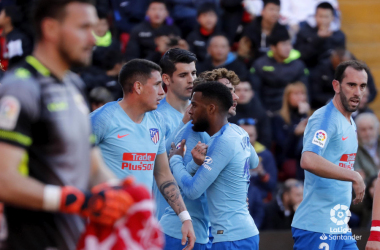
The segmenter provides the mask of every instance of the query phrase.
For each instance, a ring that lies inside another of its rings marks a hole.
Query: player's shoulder
[[[318,121],[324,123],[331,124],[335,123],[339,123],[339,112],[335,107],[332,101],[330,102],[324,106],[318,109],[313,113],[309,119],[309,121]]]
[[[151,110],[153,111],[146,112],[145,114],[151,122],[158,126],[163,130],[165,129],[164,124],[165,124],[164,120],[165,121],[162,114],[156,110]]]
[[[117,109],[117,105],[118,105],[117,101],[115,101],[107,103],[101,107],[90,113],[90,118],[92,122],[92,123],[99,122],[111,122],[114,115]]]

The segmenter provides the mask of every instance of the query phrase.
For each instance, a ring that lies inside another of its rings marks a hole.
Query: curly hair
[[[239,84],[240,83],[240,79],[239,78],[234,71],[228,70],[225,68],[220,68],[210,71],[206,71],[201,73],[198,78],[194,80],[193,85],[194,83],[194,87],[200,83],[202,82],[217,81],[220,79],[224,78],[228,79],[231,83],[231,84],[235,86]]]

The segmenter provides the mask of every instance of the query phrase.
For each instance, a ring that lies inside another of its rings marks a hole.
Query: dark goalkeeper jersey
[[[27,56],[25,61],[17,66],[11,71],[7,72],[0,85],[0,142],[14,145],[25,149],[26,153],[20,166],[19,171],[46,184],[61,185],[71,185],[83,190],[88,189],[90,168],[90,153],[91,147],[90,138],[91,132],[87,106],[82,94],[83,83],[77,75],[68,71],[63,80],[61,81],[50,73],[35,57]],[[9,237],[6,244],[9,249],[45,249],[75,249],[75,245],[84,226],[82,219],[78,216],[56,213],[40,212],[6,206],[5,211],[8,222]]]

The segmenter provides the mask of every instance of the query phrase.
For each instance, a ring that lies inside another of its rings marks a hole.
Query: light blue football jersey
[[[349,209],[352,198],[352,183],[338,180],[323,178],[306,171],[305,172],[305,178],[303,200],[296,211],[293,221],[292,226],[293,227],[314,232],[332,234],[341,234],[347,232],[347,225],[346,221],[350,214]],[[319,109],[310,117],[304,133],[303,146],[303,152],[308,151],[313,152],[321,156],[327,160],[343,168],[353,170],[358,145],[356,127],[353,118],[350,123],[331,101],[325,106]]]
[[[248,134],[241,128],[228,123],[219,131],[211,137],[208,143],[208,151],[204,162],[193,176],[189,173],[184,164],[182,157],[177,155],[170,158],[170,163],[174,176],[186,197],[190,199],[198,199],[206,190],[212,233],[214,237],[213,243],[217,242],[234,241],[245,239],[254,236],[258,234],[258,230],[248,210],[246,201],[250,177],[249,169],[257,167],[259,159],[250,142]]]
[[[90,114],[93,131],[96,137],[96,143],[100,148],[106,165],[114,172],[117,177],[121,179],[132,174],[135,178],[137,183],[142,183],[151,191],[153,182],[153,172],[156,156],[166,152],[165,145],[165,130],[162,117],[157,111],[152,111],[145,113],[143,120],[140,124],[133,122],[121,107],[117,101],[106,104]]]
[[[207,201],[205,193],[195,200],[188,199],[180,187],[182,197],[191,216],[194,230],[196,237],[196,243],[205,244],[209,241],[208,236],[209,221]],[[203,143],[208,143],[210,136],[205,132],[194,132],[192,129],[193,125],[190,120],[185,126],[181,121],[181,123],[178,131],[175,131],[175,135],[173,141],[177,146],[184,138],[186,141],[186,150],[183,161],[188,167],[190,172],[194,174],[199,167],[193,160],[191,153],[191,151],[200,140]],[[164,233],[174,238],[182,239],[181,228],[182,224],[178,217],[171,207],[167,207],[165,210],[163,215],[160,220],[161,225]]]
[[[167,102],[166,97],[161,100],[158,106],[157,110],[161,115],[164,119],[165,130],[166,146],[167,153],[171,152],[170,151],[171,145],[173,138],[172,134],[181,123],[184,115],[174,108]],[[156,210],[156,216],[159,221],[164,213],[166,208],[170,206],[162,195],[154,179],[153,184],[153,194],[157,205]]]

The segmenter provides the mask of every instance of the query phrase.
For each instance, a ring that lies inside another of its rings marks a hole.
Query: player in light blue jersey
[[[241,128],[227,123],[228,112],[233,103],[230,91],[227,87],[217,82],[209,82],[197,85],[194,89],[190,111],[194,131],[201,132],[206,131],[211,137],[209,141],[207,155],[196,155],[198,145],[193,150],[193,160],[197,165],[201,165],[193,177],[187,170],[182,157],[185,140],[182,141],[178,149],[172,143],[171,157],[170,162],[173,173],[186,197],[196,199],[206,191],[212,232],[214,238],[212,249],[222,250],[227,249],[258,249],[259,238],[257,228],[248,211],[246,201],[250,175],[249,168],[258,166],[258,156],[250,144],[248,134]]]
[[[137,183],[144,183],[151,191],[154,177],[161,191],[182,222],[182,244],[186,244],[186,237],[190,238],[186,249],[193,249],[195,238],[190,216],[182,199],[176,182],[169,168],[165,145],[165,131],[163,119],[155,109],[164,95],[162,87],[161,69],[157,64],[141,59],[134,59],[125,64],[120,72],[119,78],[124,94],[124,98],[117,102],[111,102],[91,113],[91,119],[93,131],[96,136],[96,144],[100,146],[105,162],[120,179],[133,174]]]
[[[196,77],[196,70],[195,63],[197,60],[196,56],[191,52],[179,48],[175,48],[167,51],[160,60],[160,66],[162,69],[162,79],[167,89],[166,97],[162,100],[158,106],[157,110],[164,118],[166,145],[167,154],[170,150],[170,144],[172,141],[172,135],[174,131],[179,125],[183,118],[185,112],[190,103],[190,99],[193,86],[193,82]],[[160,191],[155,182],[153,184],[153,192],[157,206],[156,215],[159,220],[164,213],[166,208],[170,206],[168,204],[161,194]]]
[[[319,109],[310,117],[304,133],[303,150],[301,161],[301,166],[305,171],[305,179],[303,200],[297,210],[293,219],[292,228],[293,238],[295,242],[294,249],[299,250],[321,249],[328,250],[353,250],[358,249],[347,224],[350,214],[349,209],[352,197],[352,188],[355,192],[354,204],[361,202],[364,196],[365,186],[363,179],[360,174],[353,169],[358,146],[356,126],[351,116],[352,112],[356,112],[367,85],[367,68],[363,63],[356,61],[342,62],[337,68],[335,78],[332,83],[335,93],[333,100],[323,107]]]
[[[194,249],[206,249],[210,246],[208,235],[209,221],[207,201],[205,193],[195,200],[187,198],[182,191],[181,193],[187,208],[192,218],[195,232],[197,239]],[[229,111],[229,117],[236,115],[236,108],[238,97],[235,93],[235,88],[233,87],[240,83],[240,79],[235,73],[224,68],[220,68],[201,73],[198,78],[194,82],[194,87],[200,83],[204,83],[208,81],[219,81],[229,88],[233,97],[233,105]],[[180,243],[181,236],[178,232],[178,228],[180,227],[180,222],[175,213],[171,208],[167,208],[163,217],[161,217],[160,223],[165,234],[166,240],[165,250],[171,250],[182,249]],[[184,138],[186,141],[186,147],[192,149],[197,146],[198,142],[205,143],[209,142],[210,136],[205,132],[196,132],[192,130],[193,125],[190,121],[185,125],[182,121],[181,123],[173,134],[175,135],[171,141],[178,145]],[[185,152],[184,159],[184,164],[186,165],[192,161],[191,149]],[[188,165],[189,170],[193,175],[199,166],[193,162]],[[185,116],[183,121],[186,121]]]

